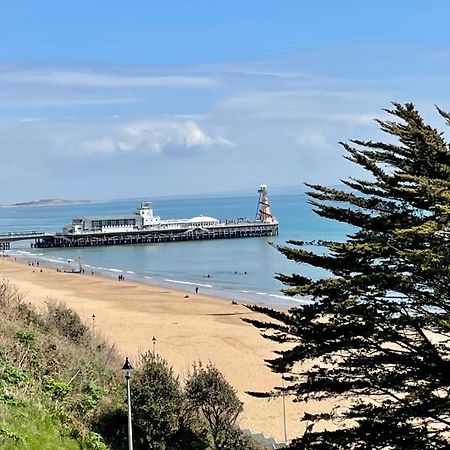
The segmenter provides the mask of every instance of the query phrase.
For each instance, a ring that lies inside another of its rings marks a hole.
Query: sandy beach
[[[16,286],[25,296],[24,300],[40,307],[47,298],[61,301],[78,312],[86,323],[92,326],[92,315],[95,314],[95,329],[116,346],[119,352],[136,362],[139,354],[152,348],[152,337],[156,336],[156,352],[166,359],[183,380],[195,361],[213,362],[236,389],[240,398],[244,403],[244,411],[240,420],[240,426],[284,441],[282,398],[269,401],[250,397],[245,391],[266,391],[281,383],[279,375],[273,373],[264,365],[264,359],[272,357],[275,344],[261,337],[257,329],[243,322],[240,318],[257,316],[242,305],[234,305],[228,300],[203,295],[199,293],[182,291],[126,281],[120,282],[114,279],[87,274],[76,274],[62,273],[47,267],[29,267],[26,262],[15,261],[10,258],[0,258],[0,276]],[[299,421],[306,406],[286,398],[288,439],[303,433],[304,427]],[[314,406],[308,402],[308,411]]]

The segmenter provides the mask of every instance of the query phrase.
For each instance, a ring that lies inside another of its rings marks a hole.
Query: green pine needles
[[[393,448],[416,449],[450,449],[450,242],[448,233],[450,206],[450,148],[442,133],[425,123],[413,105],[394,103],[392,110],[386,110],[393,120],[377,120],[381,130],[389,136],[387,142],[361,141],[357,140],[343,143],[347,160],[361,167],[367,175],[342,181],[346,187],[341,190],[308,184],[310,203],[319,216],[351,225],[353,230],[345,242],[319,241],[317,251],[307,251],[303,242],[291,241],[277,248],[289,259],[327,270],[331,276],[316,280],[298,274],[276,276],[286,285],[285,294],[308,296],[312,302],[284,312],[258,307],[251,308],[269,316],[269,321],[249,321],[262,330],[265,336],[285,344],[268,363],[274,372],[289,373],[290,385],[286,389],[300,401],[311,399],[342,399],[341,406],[325,414],[306,414],[302,419],[308,423],[305,434],[290,445],[291,449],[376,449]],[[439,114],[450,124],[450,115],[438,109]]]

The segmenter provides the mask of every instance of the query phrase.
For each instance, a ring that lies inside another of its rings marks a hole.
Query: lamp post
[[[124,365],[122,368],[126,381],[127,389],[127,393],[128,415],[128,449],[133,450],[132,430],[131,407],[130,379],[132,374],[133,367],[126,356],[126,360]]]
[[[284,435],[285,444],[287,444],[287,425],[286,410],[285,395],[285,391],[284,374],[282,374],[282,389],[283,387],[282,396],[283,415]]]
[[[156,338],[154,335],[152,339],[153,347],[153,357],[156,357]]]
[[[92,317],[92,330],[94,333],[95,323],[95,314],[93,314]]]

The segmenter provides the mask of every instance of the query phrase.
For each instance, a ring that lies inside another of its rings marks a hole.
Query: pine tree
[[[319,241],[312,243],[318,247],[313,252],[304,247],[312,244],[293,240],[277,248],[289,259],[329,271],[330,276],[317,280],[298,274],[276,276],[286,285],[284,292],[289,295],[309,296],[310,302],[283,313],[264,307],[251,307],[271,319],[249,321],[262,330],[264,336],[285,344],[268,363],[274,372],[289,373],[290,386],[286,389],[300,401],[308,399],[345,399],[346,406],[325,415],[305,413],[302,419],[310,423],[306,433],[291,444],[291,449],[380,449],[385,448],[430,449],[450,448],[450,242],[447,237],[450,208],[450,149],[442,133],[425,123],[413,105],[394,103],[392,109],[386,111],[394,120],[377,120],[382,131],[389,136],[388,143],[356,140],[341,144],[346,152],[346,159],[362,168],[367,175],[343,181],[345,187],[340,190],[318,185],[309,185],[309,202],[318,216],[348,224],[351,231],[345,242]],[[335,423],[335,431],[319,432],[314,425],[325,418]],[[450,125],[450,115],[439,109],[439,113]]]

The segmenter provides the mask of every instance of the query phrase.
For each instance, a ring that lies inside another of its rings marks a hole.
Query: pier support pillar
[[[0,242],[0,249],[1,251],[6,250],[10,250],[10,242]]]

